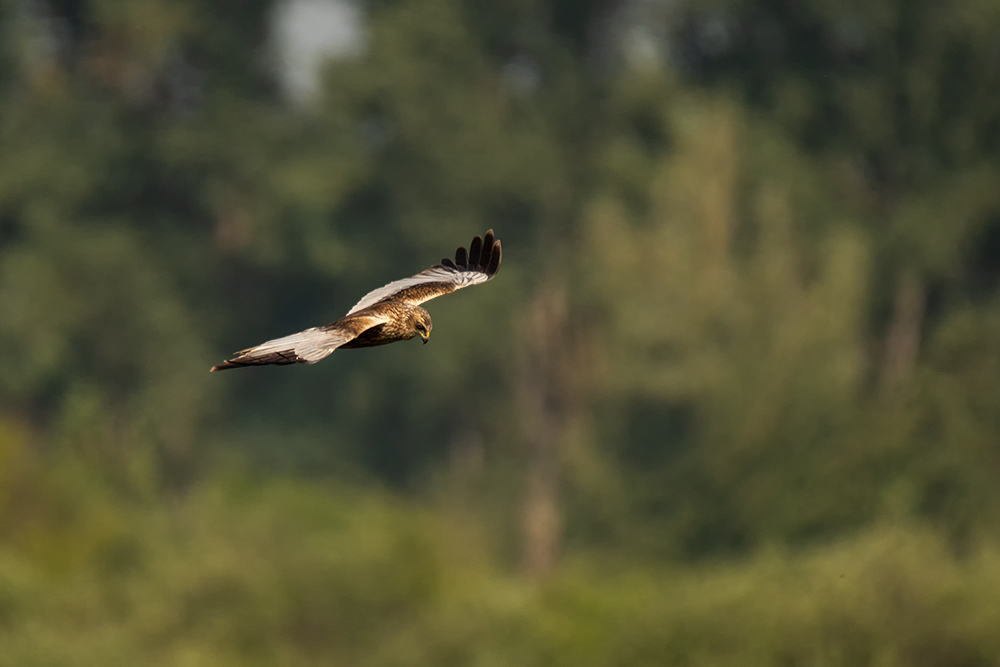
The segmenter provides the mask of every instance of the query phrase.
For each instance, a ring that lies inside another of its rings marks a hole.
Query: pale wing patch
[[[339,331],[325,331],[318,327],[314,327],[297,333],[268,341],[246,351],[239,356],[254,357],[261,357],[273,354],[281,356],[288,355],[291,360],[313,364],[329,355],[337,348],[356,336]]]
[[[471,270],[461,271],[443,266],[436,266],[410,277],[392,282],[365,295],[347,314],[351,315],[409,288],[429,283],[447,283],[451,289],[444,289],[437,293],[430,294],[414,303],[420,303],[440,295],[465,287],[487,281],[492,277],[483,272]]]
[[[361,316],[363,317],[345,318],[324,327],[314,327],[294,334],[271,340],[237,353],[235,357],[210,369],[216,371],[252,365],[283,365],[297,363],[313,364],[329,355],[337,348],[351,341],[368,328],[386,322],[386,317]]]

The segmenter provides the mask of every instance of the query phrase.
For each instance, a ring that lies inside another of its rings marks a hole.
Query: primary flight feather
[[[476,236],[468,248],[458,247],[454,261],[447,259],[411,277],[392,282],[367,294],[343,317],[329,324],[268,341],[237,353],[233,358],[211,368],[211,372],[254,365],[305,363],[313,364],[340,348],[370,347],[420,337],[426,343],[433,325],[429,313],[418,304],[465,287],[489,281],[496,275],[501,261],[501,244],[490,229],[483,237]]]

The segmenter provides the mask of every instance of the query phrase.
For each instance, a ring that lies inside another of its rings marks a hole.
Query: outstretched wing
[[[374,315],[347,317],[323,327],[313,327],[297,333],[271,340],[251,348],[239,352],[231,359],[211,368],[211,372],[253,365],[285,365],[295,363],[313,364],[329,355],[337,348],[349,342],[369,328],[385,322],[386,318]]]
[[[467,252],[465,247],[458,247],[454,261],[446,258],[442,262],[411,277],[392,282],[365,295],[347,314],[351,315],[380,302],[392,300],[415,305],[462,288],[491,280],[497,273],[501,260],[501,242],[494,238],[493,230],[489,230],[484,237],[475,236]]]
[[[396,281],[369,293],[356,304],[344,318],[325,326],[307,329],[298,333],[268,341],[237,353],[234,357],[210,369],[216,371],[253,365],[305,363],[312,364],[326,357],[336,349],[350,342],[369,329],[388,322],[398,314],[400,305],[417,305],[435,297],[490,280],[496,275],[501,261],[501,245],[490,229],[484,237],[475,236],[468,251],[462,246],[457,249],[454,262],[449,259],[409,278]],[[378,304],[384,304],[379,308],[371,308]]]

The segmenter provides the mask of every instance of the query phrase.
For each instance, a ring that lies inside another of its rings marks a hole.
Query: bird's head
[[[423,343],[426,344],[428,342],[433,325],[429,313],[422,308],[416,307],[413,311],[410,318],[410,327],[414,334],[421,337]]]

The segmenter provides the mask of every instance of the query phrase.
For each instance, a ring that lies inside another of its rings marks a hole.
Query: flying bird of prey
[[[463,246],[457,249],[454,261],[446,258],[441,263],[410,277],[392,282],[367,294],[343,317],[325,326],[309,328],[298,333],[268,341],[237,353],[233,358],[211,368],[211,372],[253,365],[285,365],[295,363],[313,364],[340,348],[370,347],[420,337],[426,345],[433,325],[429,313],[418,304],[465,287],[489,281],[496,275],[501,261],[501,244],[490,229],[483,238],[476,236],[467,251]]]

